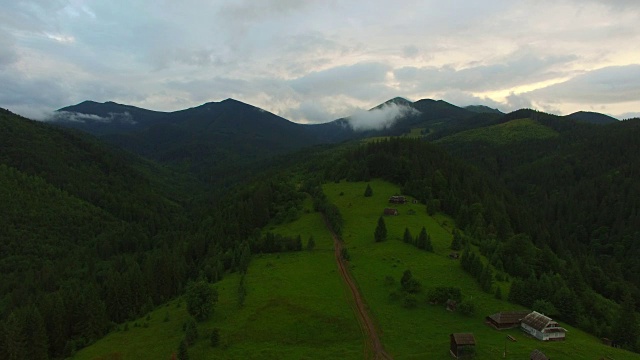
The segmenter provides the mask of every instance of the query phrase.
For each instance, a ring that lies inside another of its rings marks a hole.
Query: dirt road
[[[365,336],[365,340],[364,359],[393,359],[384,349],[378,335],[377,330],[372,319],[365,306],[364,302],[352,276],[348,271],[346,262],[342,257],[343,244],[340,238],[333,232],[327,223],[327,227],[330,231],[334,241],[335,253],[335,257],[341,276],[351,292],[354,304],[354,309],[361,327]]]

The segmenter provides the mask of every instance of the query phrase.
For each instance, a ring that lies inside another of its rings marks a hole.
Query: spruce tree
[[[635,303],[633,298],[628,292],[624,298],[617,315],[612,328],[613,339],[617,344],[626,349],[634,351],[636,350],[638,338],[640,338],[640,329],[635,310]]]
[[[450,248],[457,251],[462,249],[462,241],[460,232],[456,229],[454,229],[453,233],[453,237]]]
[[[210,337],[210,343],[212,347],[217,347],[219,344],[220,337],[218,328],[213,328],[215,329],[212,329]]]
[[[414,240],[408,228],[405,228],[404,237],[403,235],[403,240],[404,242],[409,244],[413,243]]]
[[[186,339],[183,339],[180,343],[179,345],[177,357],[180,360],[189,360],[188,347]]]
[[[198,337],[198,332],[196,323],[195,319],[191,318],[189,318],[186,323],[185,326],[185,340],[188,346],[189,345],[193,345],[197,339]]]
[[[315,241],[313,235],[311,235],[308,240],[307,243],[306,248],[308,251],[312,251],[315,247]]]
[[[367,184],[367,186],[365,190],[364,195],[366,197],[370,197],[374,194],[373,193],[372,189],[369,184]]]
[[[376,242],[380,242],[386,240],[387,236],[387,231],[385,223],[383,217],[379,217],[378,224],[375,230],[374,234],[374,238]]]

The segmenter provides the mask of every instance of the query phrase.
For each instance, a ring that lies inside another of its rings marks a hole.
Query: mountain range
[[[420,129],[421,134],[431,139],[435,139],[466,129],[488,126],[496,123],[505,115],[497,110],[482,106],[459,107],[441,100],[424,99],[414,102],[397,97],[375,107],[366,112],[320,124],[298,124],[264,110],[233,99],[208,103],[192,108],[171,112],[160,112],[112,102],[99,103],[88,101],[59,109],[50,121],[56,124],[88,132],[110,143],[142,156],[166,163],[185,166],[210,178],[224,175],[244,164],[260,162],[272,156],[319,144],[328,144],[375,136],[397,136],[410,133],[414,129]],[[580,111],[563,118],[571,120],[603,124],[618,121],[605,115]],[[212,173],[211,169],[221,169]]]

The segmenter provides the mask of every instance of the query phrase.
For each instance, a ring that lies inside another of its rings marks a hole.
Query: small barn
[[[496,313],[485,318],[485,323],[493,327],[498,330],[508,329],[513,328],[519,327],[522,319],[528,315],[531,311],[506,311]]]
[[[550,341],[548,340],[556,341],[565,339],[566,329],[562,328],[559,324],[548,317],[535,311],[533,311],[522,319],[521,323],[521,327],[525,332],[542,341]]]
[[[530,360],[550,360],[543,352],[537,349],[534,349],[530,355]]]
[[[406,200],[405,196],[396,195],[389,197],[389,203],[402,204],[403,204],[407,201]]]
[[[384,215],[392,216],[396,216],[400,214],[399,213],[397,209],[393,208],[385,208],[383,214],[384,212]]]
[[[453,357],[457,359],[467,359],[475,357],[475,348],[476,342],[473,334],[469,333],[451,333],[450,336],[450,352]]]

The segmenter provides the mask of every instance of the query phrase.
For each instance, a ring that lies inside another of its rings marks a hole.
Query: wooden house
[[[542,341],[556,340],[565,340],[566,329],[562,328],[559,324],[548,317],[535,311],[533,311],[522,319],[521,323],[521,327],[525,332]]]
[[[519,327],[522,319],[528,315],[531,311],[506,311],[496,313],[485,318],[485,323],[499,330],[514,328]]]
[[[459,359],[467,359],[475,357],[475,347],[476,343],[473,334],[469,333],[454,333],[450,335],[450,353],[454,358]]]
[[[530,360],[550,360],[543,352],[537,349],[535,349],[530,355]]]
[[[402,204],[403,204],[407,201],[406,200],[405,196],[396,195],[389,197],[389,203]]]
[[[395,216],[399,215],[399,213],[397,209],[393,208],[385,208],[384,211],[384,215]]]

